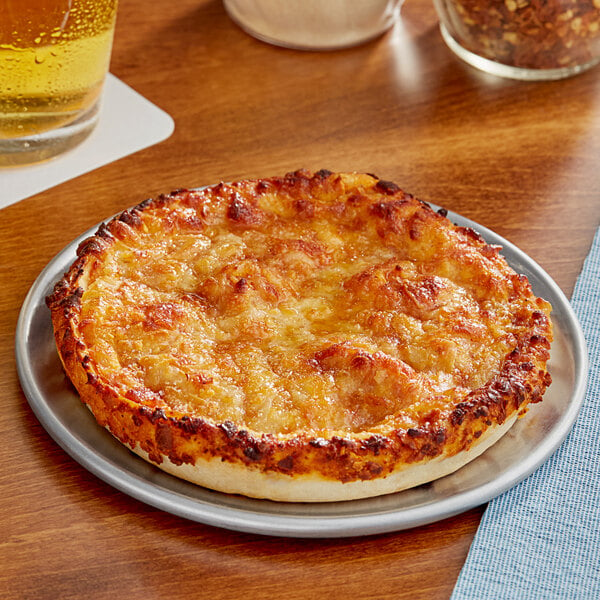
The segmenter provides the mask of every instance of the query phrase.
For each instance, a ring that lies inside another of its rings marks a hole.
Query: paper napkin
[[[174,129],[173,118],[114,76],[109,74],[105,84],[100,112],[99,122],[88,138],[77,147],[47,162],[21,167],[0,168],[0,209],[92,170],[157,143],[169,137]]]

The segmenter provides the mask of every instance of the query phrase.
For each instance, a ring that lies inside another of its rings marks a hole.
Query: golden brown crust
[[[77,260],[48,298],[58,350],[67,373],[98,421],[124,443],[168,471],[182,465],[181,476],[218,488],[219,462],[286,482],[304,478],[324,482],[365,482],[351,498],[402,489],[401,473],[426,464],[463,464],[476,454],[468,451],[541,398],[551,379],[546,370],[551,338],[550,305],[534,296],[526,279],[512,271],[497,251],[469,229],[458,227],[393,184],[369,175],[298,172],[280,178],[224,184],[198,191],[182,190],[145,202],[110,221],[79,246]],[[240,483],[238,492],[261,496],[256,484]],[[276,497],[283,500],[308,499],[296,491]],[[207,464],[213,465],[217,481],[201,472]],[[330,501],[347,497],[332,487]],[[437,465],[428,476],[435,477],[446,471]],[[367,482],[393,481],[391,489]]]

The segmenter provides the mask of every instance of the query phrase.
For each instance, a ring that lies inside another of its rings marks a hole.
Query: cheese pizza
[[[527,279],[513,270],[499,252],[473,230],[450,223],[443,208],[437,211],[390,182],[369,174],[296,171],[281,177],[225,183],[197,190],[180,190],[142,203],[110,220],[79,246],[76,260],[48,298],[58,351],[66,373],[99,424],[138,455],[174,475],[215,490],[280,501],[326,502],[371,497],[422,484],[455,471],[495,443],[532,404],[540,401],[551,380],[546,367],[552,335],[549,303],[535,296]]]

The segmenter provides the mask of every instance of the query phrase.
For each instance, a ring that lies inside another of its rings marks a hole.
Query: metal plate
[[[112,486],[141,501],[168,512],[197,522],[244,532],[293,537],[339,537],[373,534],[410,528],[446,518],[486,502],[515,485],[537,469],[558,447],[573,425],[584,397],[587,377],[587,353],[581,328],[566,298],[556,284],[532,259],[498,235],[458,215],[449,213],[449,218],[456,223],[477,230],[488,242],[502,246],[504,256],[515,270],[528,276],[536,294],[552,302],[555,335],[549,368],[554,380],[542,403],[533,406],[500,441],[479,457],[453,474],[413,489],[371,499],[330,503],[279,503],[214,492],[168,475],[134,455],[97,424],[66,379],[55,348],[49,312],[44,299],[73,261],[78,243],[96,230],[91,230],[70,244],[49,263],[36,280],[23,304],[16,332],[16,358],[21,385],[32,409],[45,429],[63,449],[88,470]]]

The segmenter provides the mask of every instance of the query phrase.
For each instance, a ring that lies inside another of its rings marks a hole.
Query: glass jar
[[[534,80],[558,79],[579,73],[591,67],[600,61],[600,0],[434,0],[439,17],[442,36],[449,47],[462,59],[473,66],[493,74],[517,79]]]
[[[275,45],[304,50],[328,50],[342,48],[359,44],[379,36],[391,27],[397,18],[401,0],[223,0],[224,6],[231,19],[252,36]]]

